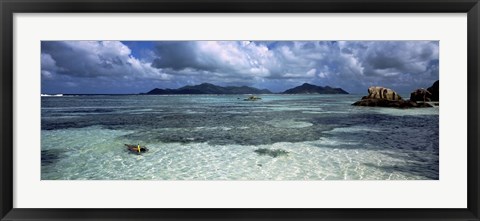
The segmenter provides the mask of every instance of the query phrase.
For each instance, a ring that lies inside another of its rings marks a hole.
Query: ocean
[[[439,108],[402,109],[352,106],[362,95],[275,95],[258,95],[263,99],[256,101],[244,101],[247,95],[109,95],[41,97],[41,180],[291,180],[439,180]],[[147,146],[149,151],[139,155],[128,152],[124,144]]]

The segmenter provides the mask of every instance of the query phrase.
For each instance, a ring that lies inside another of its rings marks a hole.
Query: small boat
[[[140,145],[134,145],[126,144],[124,145],[128,148],[126,149],[132,153],[138,154],[138,155],[142,153],[144,153],[148,151],[148,148],[144,146],[140,146],[140,151],[138,150],[138,146]]]
[[[261,100],[261,98],[256,96],[251,96],[243,100],[246,101],[254,101]]]

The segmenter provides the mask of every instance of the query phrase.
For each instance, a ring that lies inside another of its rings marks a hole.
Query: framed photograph
[[[248,2],[238,1],[150,1],[136,2],[128,0],[60,1],[2,1],[1,48],[1,165],[0,220],[130,220],[147,219],[170,220],[273,220],[329,220],[392,219],[409,220],[479,220],[478,88],[479,84],[479,0],[385,1],[293,1],[272,0]]]

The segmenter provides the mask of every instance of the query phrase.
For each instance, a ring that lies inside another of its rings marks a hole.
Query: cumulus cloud
[[[273,56],[266,46],[258,45],[253,42],[229,41],[190,41],[186,42],[158,42],[154,50],[157,57],[153,62],[152,66],[164,69],[169,69],[172,73],[186,69],[190,69],[209,72],[213,75],[227,76],[240,75],[243,77],[268,77],[270,68],[269,61]]]
[[[280,91],[305,82],[343,88],[351,92],[364,92],[367,87],[373,85],[380,85],[407,92],[415,88],[428,86],[438,79],[439,46],[437,41],[171,41],[149,42],[147,48],[142,48],[142,53],[148,57],[136,57],[132,54],[141,54],[128,47],[128,43],[113,41],[65,41],[61,42],[43,42],[41,58],[42,62],[42,79],[53,81],[71,81],[74,77],[79,83],[94,78],[101,81],[115,80],[120,83],[135,82],[149,86],[164,87],[175,87],[206,82],[222,85],[246,85]],[[138,92],[148,91],[149,88]]]
[[[105,77],[115,79],[119,79],[148,78],[161,80],[165,80],[169,78],[168,74],[162,73],[159,69],[151,67],[151,63],[145,63],[132,56],[129,48],[120,42],[116,41],[46,41],[42,43],[42,71],[47,71],[51,73],[76,77],[88,78]]]
[[[261,82],[283,79],[286,86],[307,82],[345,87],[355,91],[360,87],[367,87],[372,84],[405,88],[425,86],[438,79],[438,75],[431,66],[438,65],[438,42],[432,41],[294,41],[268,42],[222,41],[189,41],[187,42],[158,42],[155,48],[156,58],[153,63],[154,67],[166,69],[171,75],[181,75],[187,69],[189,73],[197,71],[204,73],[202,80],[208,80],[210,75],[210,81],[234,81],[250,82],[257,85]]]

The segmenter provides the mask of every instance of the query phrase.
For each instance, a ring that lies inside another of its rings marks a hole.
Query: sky
[[[42,93],[54,94],[58,93],[69,94],[131,94],[147,92],[155,88],[177,88],[187,85],[210,83],[222,86],[249,86],[279,92],[306,83],[322,86],[340,87],[350,93],[366,94],[368,86],[381,86],[393,89],[399,93],[409,93],[415,89],[430,87],[439,77],[439,41],[41,41],[41,75]]]

